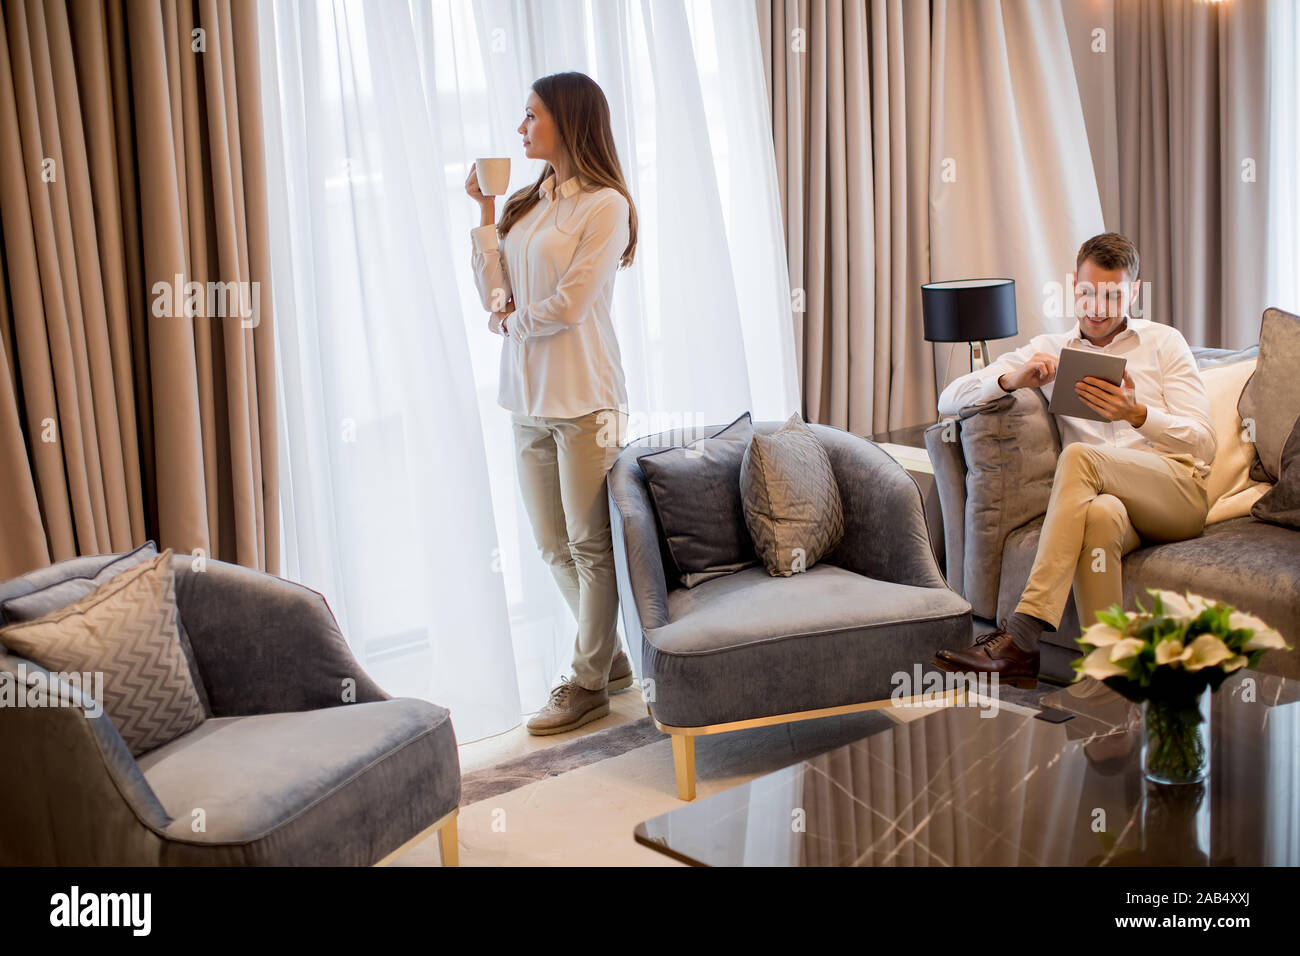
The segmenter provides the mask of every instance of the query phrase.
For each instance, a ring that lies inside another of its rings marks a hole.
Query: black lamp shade
[[[1014,279],[985,278],[935,282],[922,285],[922,302],[925,340],[933,342],[975,342],[1012,337],[1018,334],[1016,311]]]

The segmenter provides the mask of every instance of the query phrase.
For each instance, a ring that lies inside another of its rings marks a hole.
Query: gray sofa
[[[977,621],[991,625],[1011,614],[1024,588],[1035,556],[1061,444],[1056,423],[1040,390],[1027,388],[962,411],[960,419],[937,422],[924,433],[942,506],[948,582],[970,601]],[[1223,600],[1256,614],[1280,630],[1295,645],[1300,634],[1300,532],[1243,516],[1207,525],[1200,537],[1180,542],[1140,547],[1123,558],[1124,601],[1127,609],[1150,588],[1190,591]],[[1043,634],[1041,676],[1063,682],[1073,680],[1080,625],[1074,601],[1069,600],[1057,630]],[[1300,679],[1300,649],[1265,654],[1260,670]],[[1193,348],[1201,369],[1255,357],[1256,347],[1239,351]]]
[[[447,709],[420,700],[391,698],[360,669],[321,594],[273,576],[215,560],[194,571],[189,556],[174,557],[177,604],[207,696],[207,720],[194,730],[135,759],[106,713],[95,716],[82,707],[0,708],[0,865],[372,865],[436,828],[440,835],[445,863],[455,863],[460,774],[455,735]],[[92,577],[117,555],[74,558],[0,584],[0,602],[73,577]],[[0,647],[0,669],[10,681],[43,670]],[[344,703],[345,681],[355,681],[355,703]]]
[[[680,585],[639,462],[642,455],[716,433],[722,425],[651,435],[627,446],[609,473],[608,485],[618,582],[629,653],[658,727],[673,735],[679,797],[690,800],[694,793],[694,736],[886,704],[896,688],[891,676],[931,659],[936,649],[968,645],[971,633],[970,604],[946,585],[931,544],[919,488],[903,467],[870,441],[831,427],[811,426],[827,450],[843,504],[846,531],[837,549],[807,571],[788,577],[771,577],[762,566],[743,569],[686,589]],[[782,422],[755,423],[755,433],[771,434]]]

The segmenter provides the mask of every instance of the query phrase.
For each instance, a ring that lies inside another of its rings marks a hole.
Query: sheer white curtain
[[[759,418],[781,418],[798,408],[790,306],[756,22],[748,4],[670,0],[416,0],[284,2],[260,5],[281,396],[286,574],[324,592],[362,663],[390,693],[427,697],[451,707],[461,741],[505,730],[538,705],[570,659],[575,625],[536,549],[517,489],[509,414],[495,405],[499,339],[491,335],[471,283],[469,233],[478,215],[462,188],[471,160],[486,155],[512,157],[511,190],[534,181],[541,166],[524,158],[516,130],[531,81],[547,73],[572,69],[592,74],[610,100],[619,152],[641,219],[636,265],[616,279],[615,316],[629,384],[633,433],[728,421],[748,408]]]

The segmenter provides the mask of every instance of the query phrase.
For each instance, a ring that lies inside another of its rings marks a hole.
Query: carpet
[[[465,774],[462,780],[462,807],[667,739],[648,716],[638,720],[514,758]],[[731,772],[753,772],[752,758],[761,756],[758,762],[770,768],[774,751],[783,755],[784,763],[776,762],[777,767],[838,747],[882,728],[890,719],[880,712],[866,713],[792,723],[731,734],[697,738],[697,751],[702,757],[716,749],[725,758]],[[1000,702],[1038,710],[1043,696],[1061,688],[1042,681],[1036,690],[999,686]]]
[[[645,745],[664,739],[665,735],[655,727],[649,716],[606,730],[594,732],[574,740],[518,757],[466,774],[462,779],[461,805],[465,806],[515,789],[549,777],[553,777],[592,763],[622,754]]]

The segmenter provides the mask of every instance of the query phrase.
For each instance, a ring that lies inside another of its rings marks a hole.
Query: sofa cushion
[[[180,646],[171,550],[121,572],[86,596],[35,621],[12,624],[0,631],[0,643],[52,672],[103,673],[103,698],[100,702],[133,754],[137,756],[185,733],[204,721],[204,712]]]
[[[1194,357],[1199,370],[1203,371],[1243,361],[1257,359],[1259,350],[1257,344],[1240,349],[1233,349],[1196,346],[1191,348]]]
[[[678,576],[686,588],[758,563],[745,519],[739,485],[742,461],[754,431],[748,411],[726,427],[707,438],[641,456],[639,462]]]
[[[456,808],[461,792],[456,740],[447,709],[418,699],[396,699],[306,711],[211,719],[198,728],[139,759],[147,782],[173,820],[167,829],[163,863],[177,865],[211,864],[228,865],[369,865]]]
[[[844,518],[840,494],[826,449],[797,413],[770,437],[755,433],[744,456],[740,477],[740,489],[746,523],[755,547],[770,575],[787,576],[807,570],[837,546],[844,533]]]
[[[916,587],[867,578],[826,562],[791,577],[770,577],[763,568],[752,568],[669,594],[669,624],[645,631],[643,667],[654,683],[652,710],[657,720],[672,726],[697,726],[889,698],[894,686],[891,677],[929,659],[941,648],[970,644],[970,608],[960,596],[945,588]]]
[[[85,596],[121,572],[158,554],[152,540],[131,551],[115,555],[97,556],[108,560],[93,573],[71,575],[47,581],[44,585],[30,590],[23,590],[24,582],[29,583],[34,575],[26,575],[7,583],[5,590],[14,593],[0,602],[0,624],[31,621],[64,607]],[[205,716],[211,716],[211,708],[195,655],[178,608],[176,624],[182,651]],[[47,579],[49,569],[42,569],[41,573]]]
[[[1251,515],[1264,521],[1300,531],[1300,419],[1298,417],[1283,451],[1279,480],[1252,508]]]
[[[1277,308],[1269,308],[1263,315],[1260,338],[1258,367],[1243,390],[1238,407],[1242,420],[1253,421],[1257,456],[1251,476],[1274,483],[1279,478],[1282,450],[1300,413],[1300,317]]]
[[[1211,417],[1216,437],[1217,449],[1206,484],[1210,509],[1205,523],[1212,523],[1248,514],[1252,506],[1269,486],[1250,477],[1250,468],[1255,456],[1255,445],[1250,441],[1237,411],[1238,400],[1247,381],[1254,372],[1257,364],[1255,358],[1242,361],[1213,365],[1200,371],[1209,400]]]
[[[1132,609],[1148,587],[1196,593],[1223,600],[1258,616],[1279,630],[1291,645],[1300,644],[1300,605],[1295,596],[1300,593],[1300,532],[1242,516],[1206,526],[1201,536],[1187,540],[1140,547],[1124,557],[1122,571],[1126,608]],[[1003,585],[998,612],[1003,617],[1013,609],[1031,569],[1042,525],[1041,517],[1009,536],[1002,563]],[[1076,652],[1079,623],[1072,600],[1067,604],[1057,631],[1043,634],[1043,641]],[[1300,677],[1300,651],[1264,655],[1259,668],[1268,672]]]
[[[1240,610],[1255,614],[1279,630],[1290,644],[1300,647],[1300,535],[1295,531],[1260,521],[1248,516],[1208,526],[1198,538],[1137,549],[1124,559],[1126,607],[1148,587],[1191,592],[1228,602]],[[1276,674],[1290,668],[1289,676],[1300,677],[1300,651],[1265,654],[1259,668]]]
[[[1001,553],[1007,534],[1046,511],[1060,448],[1059,432],[1039,389],[1024,388],[982,406],[973,406],[961,423],[962,450],[967,466],[966,532],[964,542],[963,575],[965,595],[976,615],[991,619],[995,613],[999,584],[999,563],[988,558]]]

